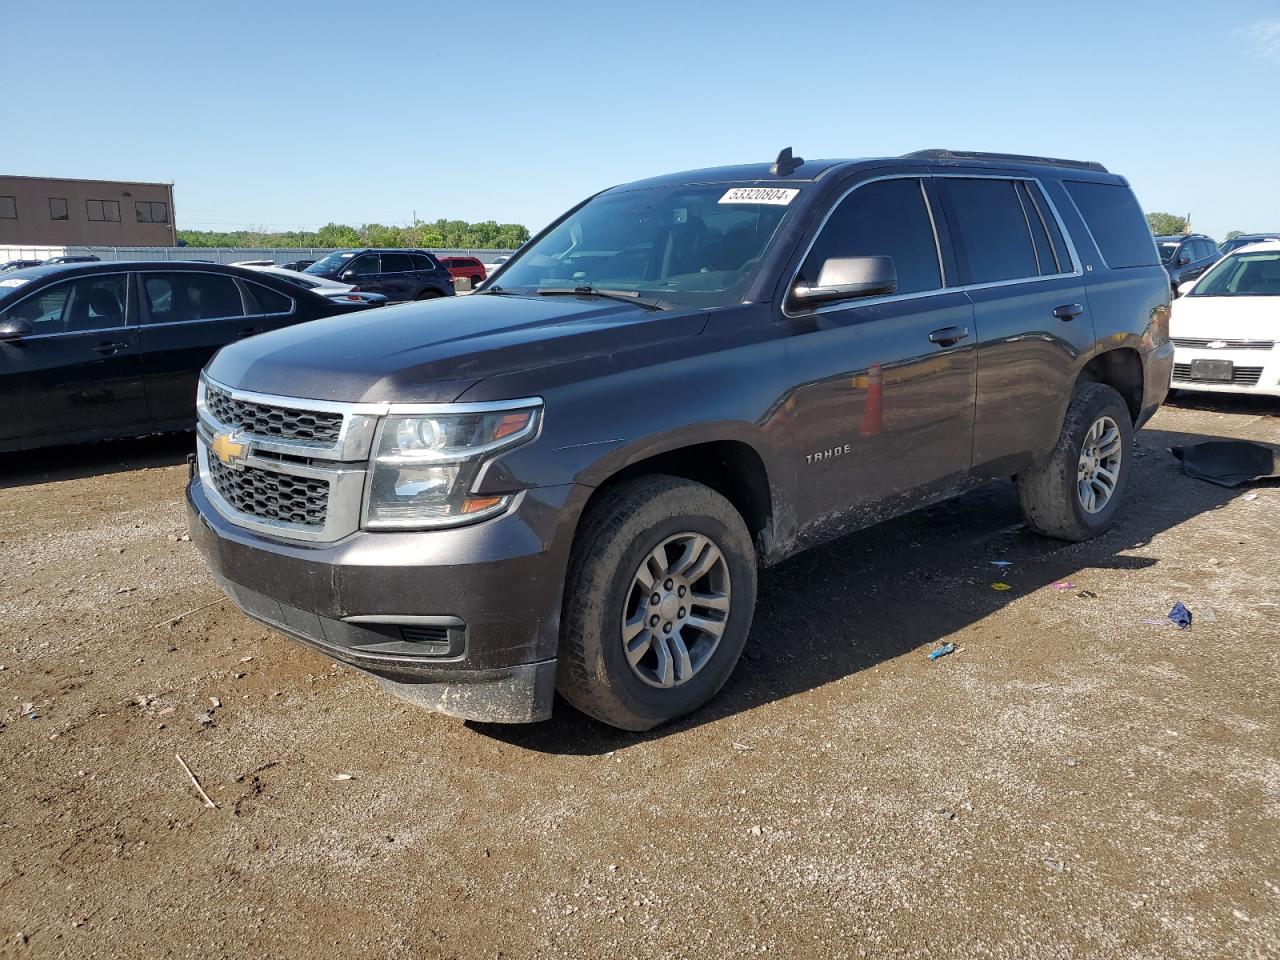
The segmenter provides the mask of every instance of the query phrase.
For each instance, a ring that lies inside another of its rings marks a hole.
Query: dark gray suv
[[[1051,537],[1080,541],[1108,529],[1121,505],[1131,468],[1132,435],[1161,404],[1170,382],[1169,285],[1139,206],[1125,180],[1094,163],[937,151],[871,160],[805,162],[784,151],[775,162],[674,174],[612,188],[582,202],[532,240],[471,296],[280,331],[223,349],[206,369],[199,395],[198,467],[189,486],[190,529],[218,582],[247,614],[378,678],[397,695],[456,716],[509,723],[548,717],[556,690],[584,712],[623,729],[642,730],[699,708],[729,679],[751,628],[758,570],[809,546],[1012,474],[1030,527]]]
[[[429,251],[416,250],[363,248],[355,250],[335,251],[306,267],[302,272],[323,278],[356,285],[357,291],[384,295],[391,301],[425,300],[454,295],[452,275]]]

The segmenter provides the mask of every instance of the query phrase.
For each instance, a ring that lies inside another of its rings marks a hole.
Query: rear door
[[[131,303],[128,272],[84,276],[49,285],[12,304],[1,316],[31,323],[34,332],[19,340],[0,343],[0,384],[7,399],[0,421],[0,441],[57,436],[73,437],[121,431],[146,425],[148,413],[143,396],[135,304]],[[20,408],[9,405],[16,398]]]
[[[143,377],[147,407],[156,422],[175,422],[193,419],[196,385],[200,370],[222,345],[259,333],[260,324],[250,315],[260,310],[232,275],[192,270],[149,271],[138,274],[139,298],[142,308],[141,338]]]
[[[1093,347],[1094,330],[1082,277],[1053,206],[1035,178],[998,177],[976,174],[950,174],[936,178],[956,254],[959,280],[972,302],[978,337],[977,364],[977,403],[973,437],[974,471],[991,476],[1012,472],[1056,442],[1077,366],[1076,358]]]
[[[843,196],[819,230],[801,264],[795,282],[816,283],[823,261],[833,257],[885,255],[893,258],[899,284],[895,295],[845,301],[805,310],[788,305],[785,316],[793,334],[787,338],[787,353],[797,387],[792,400],[800,491],[799,522],[818,539],[884,517],[911,502],[935,496],[958,485],[969,472],[974,412],[976,364],[973,308],[964,292],[945,289],[942,249],[925,185],[920,176],[896,176],[857,184]]]

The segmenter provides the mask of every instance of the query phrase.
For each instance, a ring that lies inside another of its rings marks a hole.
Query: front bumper
[[[278,539],[234,525],[214,508],[197,475],[187,487],[189,533],[218,583],[246,614],[340,661],[378,677],[388,689],[414,702],[458,717],[495,722],[529,722],[550,716],[562,593],[575,519],[590,490],[572,485],[527,490],[509,513],[481,523],[452,529],[412,532],[356,532],[334,543],[315,544]]]
[[[1261,395],[1280,397],[1280,347],[1265,349],[1231,349],[1177,346],[1172,386],[1176,389],[1211,392]],[[1192,380],[1190,373],[1192,362],[1197,359],[1230,361],[1233,365],[1234,377],[1232,381]]]

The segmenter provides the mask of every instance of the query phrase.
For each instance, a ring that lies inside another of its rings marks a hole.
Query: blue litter
[[[994,566],[1001,567],[1005,567],[1012,566],[1012,561],[1002,560],[993,560],[989,562]]]
[[[1192,624],[1192,614],[1181,601],[1176,601],[1168,616],[1168,620],[1173,623],[1181,629],[1186,629]]]
[[[954,652],[956,648],[953,643],[948,643],[934,650],[928,654],[928,659],[932,661]]]

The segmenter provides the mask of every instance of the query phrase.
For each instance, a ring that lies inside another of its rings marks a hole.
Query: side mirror
[[[357,276],[354,270],[348,270],[341,273],[340,279],[346,282],[354,282]]]
[[[1188,265],[1191,261],[1190,257],[1186,255],[1182,255],[1178,257],[1176,264],[1179,267]]]
[[[794,299],[802,305],[813,305],[850,299],[893,294],[896,290],[896,271],[892,258],[887,256],[874,255],[826,259],[820,270],[817,283],[813,285],[797,285],[793,292]]]
[[[10,342],[20,340],[33,334],[34,329],[31,323],[23,319],[15,318],[0,319],[0,342]]]
[[[1195,286],[1197,281],[1193,280],[1181,283],[1177,286],[1176,293],[1178,297],[1184,296],[1190,292]]]

